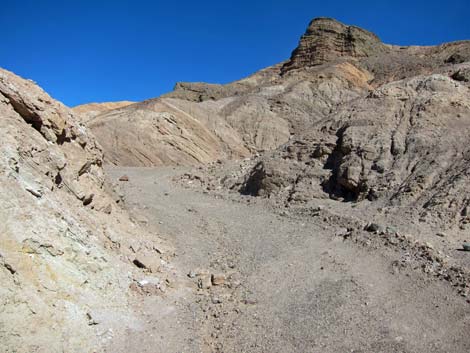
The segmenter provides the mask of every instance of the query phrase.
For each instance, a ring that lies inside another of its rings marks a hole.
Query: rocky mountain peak
[[[346,25],[334,19],[322,17],[313,19],[310,23],[305,33],[301,38],[298,46],[293,52],[289,61],[283,66],[282,71],[284,73],[290,70],[311,66],[320,65],[337,59],[343,57],[367,57],[387,50],[378,37],[374,34],[358,27]]]

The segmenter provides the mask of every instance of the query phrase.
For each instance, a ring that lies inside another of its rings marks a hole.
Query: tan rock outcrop
[[[286,72],[290,70],[295,69],[318,65],[333,61],[343,57],[360,58],[386,53],[389,49],[381,43],[380,39],[374,34],[358,27],[352,26],[347,26],[331,18],[316,18],[310,22],[305,34],[301,38],[298,46],[293,52],[290,59],[282,68],[282,72]]]
[[[153,250],[151,245],[159,240],[138,227],[105,190],[101,148],[69,109],[49,96],[36,85],[5,70],[0,70],[0,235],[0,332],[1,350],[8,352],[30,352],[35,351],[64,352],[102,351],[107,344],[105,336],[116,335],[115,340],[127,330],[144,323],[133,308],[133,295],[128,288],[143,272],[128,260],[135,255],[130,247],[131,242],[143,244],[139,256],[152,256],[156,262],[160,255]]]

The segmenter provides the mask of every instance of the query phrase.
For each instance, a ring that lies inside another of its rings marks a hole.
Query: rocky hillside
[[[311,198],[332,198],[345,201],[353,201],[387,199],[391,204],[403,207],[423,207],[423,217],[427,211],[435,210],[433,221],[437,221],[441,215],[448,221],[448,217],[463,221],[467,214],[467,202],[464,189],[468,166],[467,151],[470,116],[469,90],[467,86],[447,76],[436,74],[428,76],[420,76],[387,84],[335,111],[335,113],[320,121],[306,134],[294,138],[279,149],[260,158],[258,163],[243,181],[242,192],[255,195],[284,195],[285,202],[307,201]]]
[[[265,106],[263,117],[278,117],[287,122],[289,140],[255,158],[244,162],[242,168],[215,173],[216,177],[209,182],[227,187],[240,193],[266,197],[284,205],[307,204],[314,199],[329,199],[375,206],[377,210],[371,211],[370,218],[379,210],[387,209],[387,213],[392,213],[435,228],[452,228],[464,232],[469,222],[468,177],[468,154],[470,118],[470,41],[462,41],[430,47],[405,47],[383,44],[374,34],[352,26],[347,26],[331,19],[321,18],[312,21],[290,58],[270,80],[259,84],[258,89],[233,97],[225,107],[241,105],[244,112],[251,111],[251,117],[235,112],[229,122],[234,124],[259,118],[260,104]]]
[[[251,90],[258,91],[261,83],[270,82],[280,73],[280,64],[239,81],[225,86],[200,83],[180,83],[176,85],[175,91],[162,97],[146,101],[99,115],[87,124],[97,137],[106,152],[106,161],[115,165],[138,166],[173,165],[197,165],[221,159],[231,159],[244,158],[259,150],[272,149],[287,141],[289,137],[289,123],[277,112],[272,111],[264,95],[250,94]]]
[[[293,139],[303,139],[306,132],[312,133],[316,128],[318,122],[336,117],[337,112],[347,110],[348,105],[357,105],[370,95],[372,90],[379,89],[382,85],[423,75],[441,74],[445,77],[453,77],[452,82],[465,85],[465,63],[470,57],[470,43],[465,41],[445,44],[433,47],[406,47],[383,44],[376,35],[360,28],[346,25],[332,19],[318,18],[311,22],[289,60],[256,73],[249,77],[226,85],[199,83],[178,83],[174,91],[161,97],[97,115],[88,125],[98,138],[105,151],[105,160],[111,164],[133,166],[174,165],[197,165],[221,159],[241,159],[268,150],[274,150]],[[460,79],[456,79],[458,70],[462,71]]]
[[[240,102],[233,102],[232,97],[222,101],[206,101],[199,104],[184,100],[169,98],[156,99],[144,102],[98,116],[88,125],[100,141],[106,152],[106,161],[116,165],[139,166],[172,165],[192,165],[210,162],[219,159],[247,157],[257,150],[272,149],[287,141],[289,136],[289,128],[286,120],[268,110],[269,108],[263,98],[251,97],[249,105],[244,105]]]
[[[163,288],[166,270],[161,261],[163,245],[155,235],[147,233],[120,208],[120,198],[107,191],[104,177],[102,149],[79,121],[72,111],[53,99],[31,81],[23,79],[5,70],[0,70],[0,210],[1,241],[0,246],[0,339],[2,352],[67,352],[100,351],[112,341],[117,345],[125,339],[123,334],[145,326],[146,322],[137,312],[135,304],[142,291],[148,289],[157,296]],[[138,282],[147,277],[146,285],[154,288],[143,288]]]
[[[326,18],[312,21],[289,62],[282,69],[284,76],[291,77],[301,75],[312,84],[312,89],[318,96],[336,98],[327,111],[310,110],[310,125],[303,123],[303,129],[297,130],[289,141],[272,153],[266,154],[244,178],[240,190],[244,193],[279,197],[288,202],[305,202],[312,198],[332,198],[345,201],[380,200],[389,205],[412,210],[419,218],[433,223],[466,225],[468,213],[465,187],[468,164],[467,151],[470,121],[470,93],[469,89],[470,41],[450,43],[434,47],[400,47],[384,45],[371,33]],[[332,87],[333,82],[338,80],[340,65],[348,65],[362,74],[363,80],[349,80],[347,85]],[[299,98],[316,106],[321,102],[317,99]],[[325,72],[332,72],[328,78]],[[353,88],[356,95],[350,94]]]

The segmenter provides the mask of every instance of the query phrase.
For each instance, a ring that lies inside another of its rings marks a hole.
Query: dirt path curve
[[[427,278],[418,271],[392,272],[393,254],[369,250],[334,236],[335,229],[319,224],[298,221],[277,215],[260,203],[250,205],[229,201],[178,186],[171,182],[172,177],[182,171],[171,168],[113,168],[108,171],[111,179],[115,181],[121,174],[128,174],[130,181],[123,186],[127,206],[133,214],[148,218],[148,226],[156,229],[178,249],[173,263],[184,275],[192,271],[195,276],[186,280],[191,293],[183,298],[175,296],[175,301],[180,303],[177,315],[179,326],[164,330],[165,322],[158,322],[158,312],[153,313],[156,321],[155,329],[162,328],[160,346],[147,350],[143,343],[138,351],[185,352],[464,352],[470,352],[470,306],[445,283]],[[205,289],[198,289],[198,282],[205,282],[197,274],[203,272],[197,269],[205,269],[209,273],[224,273],[227,277],[225,284]]]

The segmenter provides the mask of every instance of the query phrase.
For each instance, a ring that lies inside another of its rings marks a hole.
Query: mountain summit
[[[305,33],[301,38],[298,46],[293,52],[289,61],[282,67],[284,72],[294,69],[310,66],[319,65],[331,61],[340,57],[365,57],[386,52],[387,50],[386,46],[382,44],[379,38],[374,34],[358,27],[346,25],[334,19],[321,17],[312,20],[309,25]]]

